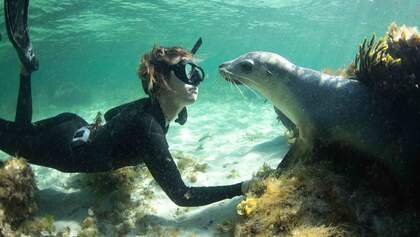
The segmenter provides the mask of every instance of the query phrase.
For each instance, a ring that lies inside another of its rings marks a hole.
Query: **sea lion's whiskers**
[[[260,98],[260,96],[256,91],[246,84],[242,82],[239,81],[241,85],[242,85],[249,89],[253,94],[259,98]],[[233,74],[229,72],[225,72],[228,79],[229,79],[228,81],[233,84],[239,88],[237,85],[237,83],[234,83],[234,81],[231,76],[233,75]],[[247,78],[235,75],[238,77],[246,81],[247,80],[255,84],[258,84],[253,81]]]
[[[231,90],[235,90],[233,88],[233,83],[229,75],[227,75],[227,79],[230,85]]]
[[[241,82],[240,84],[247,88],[249,90],[255,95],[258,97],[259,96],[255,91],[255,90],[250,87],[250,86],[245,83]],[[252,82],[251,80],[243,77],[239,77],[242,79],[247,80]]]
[[[236,90],[235,86],[236,88],[236,86],[234,82],[233,81],[233,80],[229,74],[226,74],[226,77],[225,77],[229,83],[230,85],[231,90]]]
[[[243,93],[239,87],[234,81],[234,79],[232,79],[231,75],[232,77],[232,75],[228,73],[229,74],[226,74],[227,77],[230,83],[231,84],[235,86],[233,87],[236,87],[242,96],[242,97],[246,98],[245,97]]]
[[[245,97],[243,93],[237,84],[235,83],[231,83],[233,84],[234,84],[234,85],[239,91],[243,98],[245,98]]]
[[[255,90],[248,86],[249,85],[244,84],[245,87],[253,93],[256,97],[261,98],[260,94],[255,91]]]

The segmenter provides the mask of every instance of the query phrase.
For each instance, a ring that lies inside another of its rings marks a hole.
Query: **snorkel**
[[[183,125],[186,123],[188,116],[186,107],[184,107],[178,115],[178,118],[174,121],[182,125]],[[202,44],[202,39],[200,36],[199,38],[194,45],[190,52],[194,56],[195,54],[201,46]],[[204,81],[204,72],[202,77],[198,77],[192,76],[190,80],[191,81],[196,85],[198,85],[203,79]]]
[[[182,81],[187,84],[195,86],[197,86],[204,80],[205,74],[203,69],[192,61],[193,60],[182,60],[176,64],[170,65],[168,67],[169,70],[174,72],[177,77]],[[202,40],[201,37],[200,37],[195,44],[191,51],[190,50],[192,57],[197,51],[202,44]]]
[[[192,55],[194,55],[198,50],[201,46],[202,44],[202,38],[200,37],[196,42],[193,47],[191,51]]]

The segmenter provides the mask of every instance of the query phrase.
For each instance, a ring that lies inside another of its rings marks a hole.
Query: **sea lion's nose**
[[[231,61],[227,61],[219,65],[219,70],[223,68],[229,68],[233,61],[232,59]]]

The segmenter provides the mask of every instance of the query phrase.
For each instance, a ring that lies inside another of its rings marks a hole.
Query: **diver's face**
[[[168,81],[168,85],[173,91],[172,90],[173,95],[173,99],[177,102],[183,105],[188,105],[193,103],[197,100],[198,96],[198,87],[193,85],[187,84],[179,79],[174,73],[175,72],[171,71],[169,80]]]

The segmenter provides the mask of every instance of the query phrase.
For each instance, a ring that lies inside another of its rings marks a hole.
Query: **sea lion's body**
[[[419,157],[411,157],[418,155],[419,147],[416,141],[420,141],[420,136],[409,129],[401,129],[410,125],[398,120],[398,116],[389,111],[381,111],[381,103],[375,100],[370,90],[360,82],[355,80],[332,76],[309,69],[297,66],[277,54],[266,52],[252,52],[220,65],[219,71],[224,78],[232,82],[246,85],[256,90],[269,100],[296,125],[299,130],[298,144],[310,150],[331,145],[350,147],[360,153],[378,160],[404,183],[408,183],[414,174],[412,170],[418,163]]]

